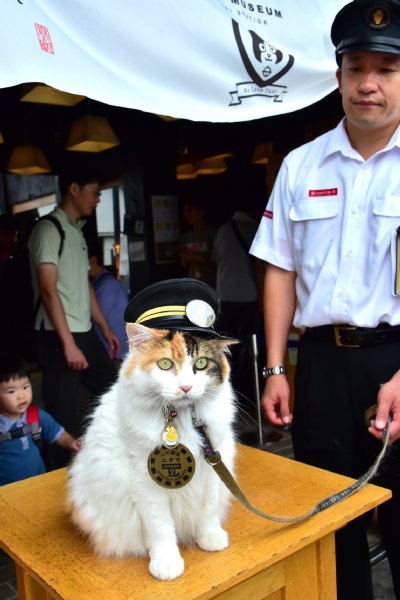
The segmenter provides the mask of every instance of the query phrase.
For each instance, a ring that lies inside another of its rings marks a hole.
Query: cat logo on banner
[[[282,102],[283,94],[287,92],[287,87],[282,85],[277,86],[272,85],[286,74],[292,67],[294,63],[294,57],[290,54],[286,54],[263,39],[254,31],[243,28],[234,20],[232,20],[233,29],[236,42],[244,65],[252,81],[239,83],[236,84],[236,91],[230,92],[232,98],[230,105],[240,104],[243,98],[257,96],[264,96],[269,98],[273,98],[274,102]]]

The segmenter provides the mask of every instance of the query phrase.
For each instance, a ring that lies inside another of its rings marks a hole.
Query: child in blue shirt
[[[23,362],[17,355],[0,355],[0,486],[31,477],[45,472],[46,468],[37,444],[33,440],[32,433],[9,439],[13,431],[27,425],[27,410],[32,401],[32,389],[29,376]],[[75,439],[45,411],[39,408],[39,416],[42,439],[49,444],[56,443],[60,446],[69,450],[76,451],[80,448],[80,439]]]

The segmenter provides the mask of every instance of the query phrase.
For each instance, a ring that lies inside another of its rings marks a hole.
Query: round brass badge
[[[147,463],[150,476],[156,483],[165,488],[172,489],[181,488],[190,482],[195,472],[195,460],[189,449],[180,443],[173,448],[168,448],[161,446],[152,451],[149,455]]]

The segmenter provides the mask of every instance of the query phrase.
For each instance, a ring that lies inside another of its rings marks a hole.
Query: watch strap
[[[273,375],[277,375],[282,374],[286,375],[287,374],[287,370],[285,366],[276,366],[272,367],[269,368],[265,367],[264,367],[262,371],[262,374],[265,379]]]

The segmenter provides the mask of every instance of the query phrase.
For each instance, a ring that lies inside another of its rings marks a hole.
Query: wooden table
[[[154,579],[148,572],[148,559],[107,560],[96,557],[70,523],[64,511],[66,471],[63,469],[0,488],[0,545],[16,562],[19,600],[47,600],[52,599],[75,600],[155,600],[205,600],[211,598],[222,600],[300,600],[332,600],[336,599],[334,531],[351,520],[390,498],[390,491],[369,484],[358,493],[301,524],[291,525],[272,522],[252,514],[234,499],[226,527],[230,536],[230,547],[222,552],[210,553],[195,547],[181,550],[185,560],[185,574],[178,579],[165,582]],[[316,503],[327,496],[346,487],[352,480],[287,459],[245,446],[238,446],[237,478],[243,490],[256,506],[272,514],[292,516],[306,512]]]

